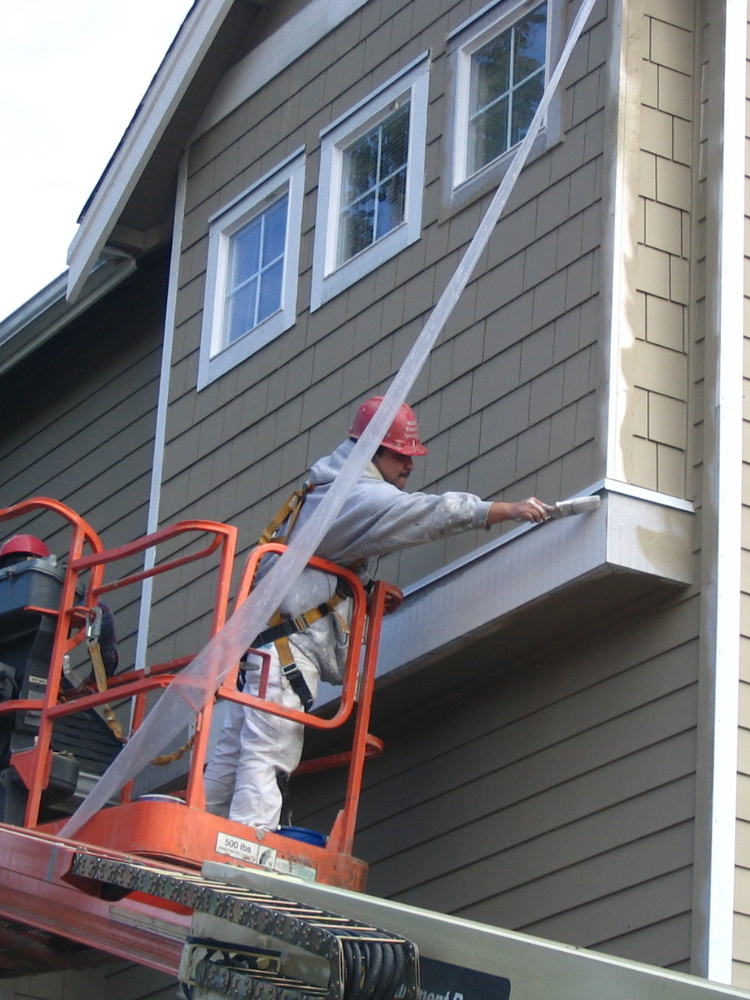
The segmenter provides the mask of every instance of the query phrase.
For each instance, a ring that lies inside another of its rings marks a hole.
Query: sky
[[[67,249],[77,230],[77,218],[100,177],[178,29],[192,5],[192,0],[0,0],[0,132],[2,139],[0,210],[5,237],[0,245],[0,322],[65,270]]]

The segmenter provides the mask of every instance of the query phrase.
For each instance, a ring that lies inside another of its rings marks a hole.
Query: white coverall
[[[316,552],[317,556],[344,566],[467,530],[486,527],[491,503],[469,493],[451,492],[440,495],[407,493],[385,481],[374,464],[370,463]],[[205,772],[207,810],[245,824],[273,830],[277,828],[283,799],[276,778],[296,770],[302,751],[304,726],[230,701],[221,736]],[[314,697],[319,676],[332,683],[341,683],[347,648],[333,615],[327,615],[289,639],[297,663]],[[327,600],[334,592],[337,579],[319,571],[305,569],[279,608],[285,619],[305,612]],[[314,513],[355,443],[349,439],[311,468],[309,482],[315,487],[306,498],[298,518],[299,526]],[[272,658],[267,699],[302,710],[300,700],[281,674],[275,647],[266,647]],[[255,694],[259,672],[248,672],[245,690]],[[358,574],[367,577],[364,566]]]

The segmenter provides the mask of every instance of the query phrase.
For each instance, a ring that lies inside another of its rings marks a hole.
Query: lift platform
[[[349,654],[339,705],[332,717],[296,712],[265,700],[266,662],[257,697],[237,690],[238,663],[233,665],[215,698],[247,704],[321,730],[354,725],[350,751],[303,764],[305,769],[345,767],[344,804],[328,834],[309,842],[293,830],[269,832],[232,822],[205,812],[202,774],[207,752],[213,702],[196,711],[189,772],[181,793],[135,795],[133,781],[68,839],[60,831],[104,766],[70,739],[83,720],[130,716],[124,738],[133,738],[158,693],[179,678],[193,657],[126,670],[97,685],[70,683],[64,663],[82,649],[103,597],[203,559],[214,559],[215,586],[209,635],[214,636],[227,621],[236,532],[231,526],[211,521],[184,521],[108,551],[92,528],[68,507],[43,497],[0,510],[0,524],[43,512],[58,515],[70,529],[71,541],[61,572],[46,566],[0,569],[0,666],[4,653],[18,673],[21,645],[51,644],[46,670],[36,655],[33,675],[21,679],[17,697],[0,702],[0,728],[11,729],[9,760],[2,761],[5,820],[0,826],[0,975],[19,975],[125,959],[179,977],[187,1000],[418,1000],[543,1000],[601,1000],[715,1000],[750,996],[741,990],[369,897],[364,893],[367,865],[351,853],[364,765],[383,746],[368,730],[382,618],[400,602],[400,592],[380,581],[367,596],[355,574],[320,559],[310,564],[337,577],[353,598]],[[273,544],[255,549],[246,562],[234,602],[235,611],[248,596],[263,556],[280,554],[284,546]],[[171,553],[150,567],[116,576],[117,566],[161,545]],[[121,742],[106,737],[102,754],[108,760],[117,753]],[[31,587],[37,573],[45,575],[41,589]],[[3,622],[13,625],[3,644]]]

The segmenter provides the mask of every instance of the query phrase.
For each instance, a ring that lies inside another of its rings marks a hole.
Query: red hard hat
[[[410,456],[419,456],[428,454],[428,449],[420,442],[418,425],[415,413],[408,404],[404,403],[400,408],[390,428],[382,441],[382,445],[400,454]],[[369,399],[359,407],[349,432],[349,436],[353,438],[359,438],[378,409],[383,399],[381,395]]]
[[[0,559],[9,555],[21,554],[41,558],[46,558],[50,556],[50,551],[44,542],[35,536],[28,534],[18,534],[8,539],[0,548]]]

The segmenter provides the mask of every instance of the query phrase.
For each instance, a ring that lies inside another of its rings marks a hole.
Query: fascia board
[[[522,608],[602,571],[638,574],[669,586],[686,586],[692,583],[693,513],[621,493],[606,491],[599,511],[535,526],[525,526],[505,535],[500,545],[492,544],[477,552],[473,561],[459,566],[451,574],[423,585],[408,595],[399,611],[384,622],[378,670],[379,675],[434,655],[468,636],[503,622]]]
[[[95,193],[68,252],[68,272],[67,296],[70,301],[75,301],[165,130],[235,0],[200,0],[188,16],[146,94],[139,110]]]

